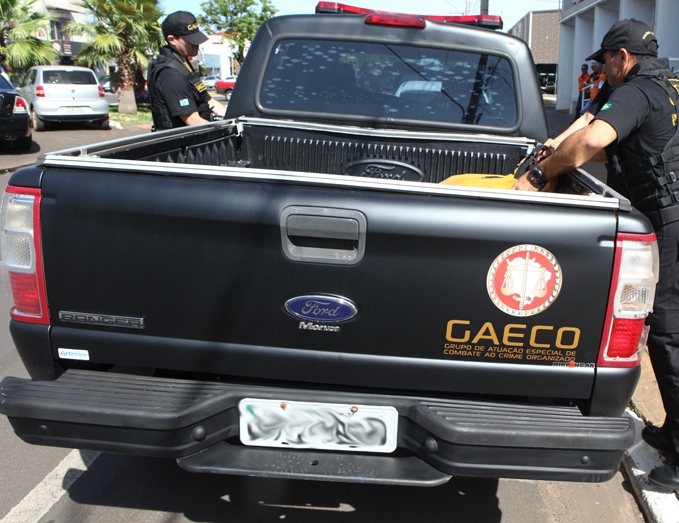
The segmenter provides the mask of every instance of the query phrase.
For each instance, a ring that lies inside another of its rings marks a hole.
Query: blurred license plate
[[[83,113],[85,112],[85,108],[83,107],[67,107],[67,112],[72,113]]]
[[[252,446],[275,447],[390,453],[396,449],[398,420],[398,414],[395,408],[372,406],[254,399],[246,398],[239,402],[240,420],[240,439],[243,444]]]

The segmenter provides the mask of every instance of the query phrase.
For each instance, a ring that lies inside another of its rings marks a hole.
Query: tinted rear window
[[[0,76],[0,89],[13,89],[13,88],[9,82],[2,76]]]
[[[517,110],[513,72],[509,60],[495,55],[412,46],[345,42],[322,40],[285,40],[278,44],[269,61],[260,93],[260,103],[266,111],[299,111],[323,113],[327,115],[407,119],[454,124],[481,125],[502,128],[512,128],[517,122]]]
[[[98,84],[94,75],[91,71],[79,71],[57,70],[43,70],[43,82],[46,84],[78,84],[91,85]]]

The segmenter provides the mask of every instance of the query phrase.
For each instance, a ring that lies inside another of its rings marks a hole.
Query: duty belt
[[[655,228],[658,228],[668,224],[679,220],[679,203],[671,206],[663,208],[653,212],[647,213],[646,215],[649,219]]]

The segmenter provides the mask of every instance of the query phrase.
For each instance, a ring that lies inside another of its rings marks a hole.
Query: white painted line
[[[102,453],[97,451],[89,451],[73,450],[62,461],[58,466],[54,469],[17,505],[2,519],[0,523],[34,523],[42,518],[50,509],[69,489],[80,476],[97,458]]]
[[[344,503],[339,503],[339,507],[319,507],[313,506],[309,504],[305,505],[294,505],[272,504],[264,503],[263,501],[259,501],[259,504],[263,506],[279,508],[295,509],[308,510],[323,511],[332,512],[354,512],[356,509],[352,505]]]

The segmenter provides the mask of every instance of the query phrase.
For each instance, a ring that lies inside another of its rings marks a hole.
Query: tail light
[[[646,318],[652,309],[659,269],[659,258],[655,234],[645,235],[620,234],[617,240],[613,276],[606,321],[597,365],[609,367],[629,367],[638,365],[648,333],[648,328],[645,324]]]
[[[105,97],[105,92],[102,86],[98,86],[99,93],[99,97],[101,98]]]
[[[24,114],[28,113],[28,107],[26,101],[22,98],[16,95],[15,99],[13,111],[14,114]]]
[[[9,312],[12,318],[18,321],[48,325],[49,321],[42,265],[39,219],[39,213],[41,194],[39,189],[23,188],[8,186],[2,200],[2,206],[0,212],[0,252],[2,260],[0,266],[5,280],[11,287],[12,306]]]
[[[35,91],[35,96],[40,97],[45,97],[45,91],[43,86],[36,86]]]

